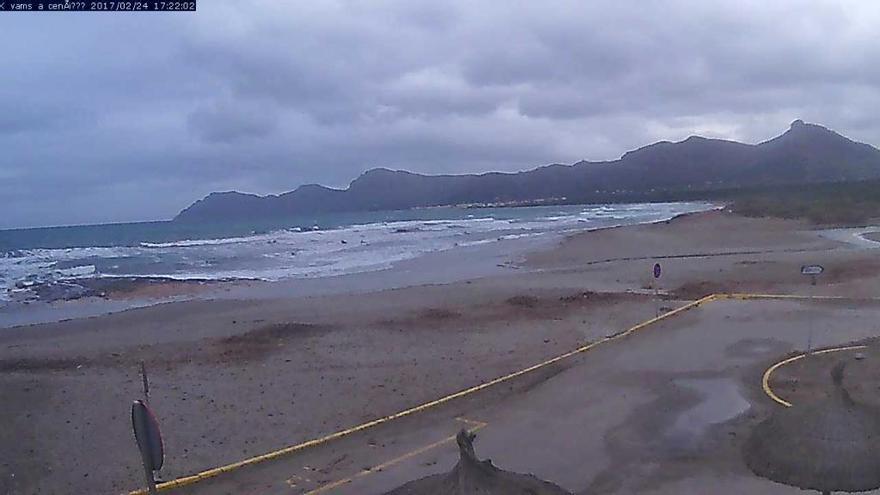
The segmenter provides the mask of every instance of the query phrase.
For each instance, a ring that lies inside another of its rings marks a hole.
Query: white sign
[[[814,276],[823,273],[824,267],[820,265],[805,265],[801,267],[801,273],[804,275],[809,275]]]

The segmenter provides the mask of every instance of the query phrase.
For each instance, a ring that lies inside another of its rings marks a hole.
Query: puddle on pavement
[[[790,351],[791,347],[789,343],[779,341],[773,339],[765,338],[763,339],[744,339],[728,346],[725,350],[726,354],[733,357],[748,358],[761,358],[765,356],[780,354]]]
[[[734,380],[727,378],[712,378],[708,379],[682,379],[674,381],[677,386],[697,392],[699,396],[699,402],[679,415],[666,433],[666,440],[667,446],[676,449],[690,450],[697,447],[701,438],[709,427],[725,422],[734,418],[748,410],[750,404],[741,393],[738,385]]]

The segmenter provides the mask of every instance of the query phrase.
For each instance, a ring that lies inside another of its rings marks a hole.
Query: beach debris
[[[757,475],[784,484],[827,494],[834,492],[857,492],[873,490],[880,487],[880,408],[855,402],[843,386],[844,362],[840,362],[831,372],[835,389],[829,398],[812,403],[777,410],[772,416],[756,426],[745,446],[743,453],[746,464]]]
[[[476,456],[473,444],[475,434],[462,429],[456,436],[460,457],[458,463],[449,473],[432,475],[406,484],[385,495],[571,495],[571,493],[558,486],[531,475],[513,473],[499,469],[492,464],[491,460],[480,461]]]
[[[540,304],[540,299],[534,296],[528,295],[518,295],[510,297],[506,301],[506,303],[512,306],[526,308],[534,308]]]

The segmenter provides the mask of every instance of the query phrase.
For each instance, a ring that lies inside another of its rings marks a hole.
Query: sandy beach
[[[141,486],[143,475],[129,425],[129,406],[141,393],[139,363],[144,361],[151,381],[151,403],[161,421],[166,443],[166,480],[300,442],[406,408],[519,369],[626,328],[666,310],[713,292],[767,292],[793,294],[875,295],[880,287],[880,263],[874,250],[833,237],[800,222],[745,218],[718,211],[685,216],[666,222],[580,233],[495,269],[491,274],[468,280],[345,294],[286,297],[264,290],[259,298],[230,298],[169,303],[102,316],[0,330],[0,494],[122,493]],[[798,272],[801,265],[821,262],[827,270],[815,287]],[[655,288],[650,269],[658,261],[664,274]],[[598,478],[595,486],[616,486]],[[655,301],[654,288],[663,296]]]

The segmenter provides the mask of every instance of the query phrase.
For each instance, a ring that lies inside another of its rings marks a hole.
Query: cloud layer
[[[4,206],[0,227],[164,219],[210,191],[231,189],[272,194],[312,182],[341,187],[365,169],[381,166],[433,173],[518,170],[552,162],[611,159],[648,142],[697,134],[755,142],[779,133],[795,118],[822,123],[861,141],[880,143],[880,126],[873,114],[880,105],[880,6],[860,1],[622,2],[470,2],[466,1],[292,2],[214,0],[200,4],[198,13],[152,14],[5,14],[0,17],[0,41],[5,48],[0,103],[0,201]]]

